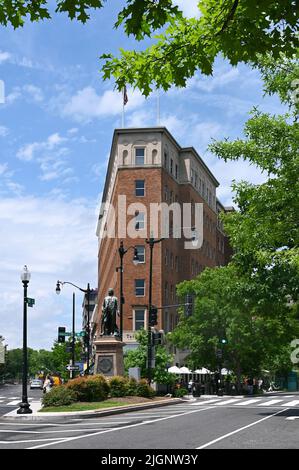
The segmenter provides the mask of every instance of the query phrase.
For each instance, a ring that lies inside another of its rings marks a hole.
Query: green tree
[[[237,210],[222,217],[235,254],[229,267],[206,269],[196,280],[180,284],[178,290],[180,296],[192,291],[196,296],[195,315],[189,319],[182,318],[171,338],[178,347],[190,347],[190,360],[198,366],[204,365],[214,369],[217,365],[215,351],[222,337],[227,339],[224,349],[224,358],[229,368],[233,370],[240,380],[241,374],[259,373],[262,369],[284,373],[292,367],[290,360],[290,341],[299,336],[298,293],[299,278],[298,225],[298,183],[299,134],[297,116],[298,105],[286,88],[287,81],[293,78],[298,71],[298,64],[280,55],[280,61],[275,61],[272,55],[262,59],[259,66],[265,81],[265,92],[278,93],[282,101],[289,105],[289,114],[273,116],[254,109],[244,128],[244,138],[233,141],[226,140],[212,143],[209,148],[220,158],[226,161],[244,159],[261,169],[267,177],[264,183],[256,185],[247,182],[233,183]]]
[[[139,345],[136,349],[128,351],[125,355],[124,359],[125,369],[127,373],[130,367],[141,367],[141,377],[147,377],[147,332],[144,330],[142,330],[138,333],[136,338],[139,344]],[[168,364],[172,363],[172,355],[168,353],[164,346],[159,345],[155,347],[155,367],[152,371],[152,377],[154,382],[161,384],[173,384],[173,374],[168,373],[167,368]]]
[[[140,51],[134,50],[130,51],[120,50],[120,57],[115,57],[111,54],[105,54],[101,57],[106,60],[103,67],[104,78],[109,79],[113,74],[118,89],[121,90],[128,83],[139,89],[147,97],[154,87],[167,90],[172,86],[185,87],[187,79],[191,78],[198,70],[207,75],[212,75],[215,58],[220,54],[233,65],[243,62],[257,64],[259,59],[258,54],[264,55],[271,52],[276,60],[282,51],[289,58],[298,51],[298,14],[295,1],[265,0],[201,0],[198,5],[201,15],[198,19],[194,18],[187,19],[180,14],[172,12],[172,16],[166,19],[168,24],[163,32],[155,36],[156,41],[144,50]],[[144,25],[144,21],[134,22],[134,8],[131,12],[131,21],[129,25],[126,14],[121,14],[117,25],[124,23],[127,34],[132,34],[138,40],[150,35],[155,25]]]
[[[194,294],[195,298],[194,314],[187,318],[181,314],[179,323],[175,330],[169,334],[171,340],[178,348],[188,348],[190,352],[189,363],[198,367],[204,366],[214,370],[219,369],[219,361],[215,352],[220,348],[223,352],[221,364],[234,372],[240,384],[242,375],[259,375],[263,369],[273,368],[276,360],[275,367],[279,368],[279,363],[277,359],[293,337],[294,332],[299,333],[298,323],[293,312],[286,303],[277,305],[276,300],[268,304],[269,310],[260,310],[259,301],[263,294],[263,286],[256,283],[248,284],[248,278],[240,276],[240,272],[232,262],[229,266],[214,268],[206,268],[204,272],[194,280],[181,283],[178,287],[178,293],[183,299],[188,292]],[[220,343],[222,339],[226,340],[225,344]]]
[[[53,363],[52,361],[53,367],[52,372],[58,372],[65,379],[69,378],[69,373],[66,369],[66,367],[69,363],[71,355],[71,353],[66,351],[67,346],[71,346],[71,341],[63,343],[59,343],[55,340],[52,349]],[[79,361],[82,353],[82,343],[80,340],[76,340],[75,347],[75,361]]]
[[[187,79],[193,76],[197,70],[208,75],[212,75],[214,59],[219,54],[228,59],[232,65],[242,62],[257,62],[257,55],[271,52],[275,58],[279,58],[279,53],[283,52],[289,57],[296,53],[298,46],[298,34],[297,25],[298,17],[296,0],[283,1],[279,0],[199,0],[198,7],[201,14],[199,18],[186,19],[172,0],[127,0],[124,7],[119,13],[114,27],[123,26],[125,33],[132,36],[139,41],[152,36],[155,31],[160,32],[155,37],[156,41],[143,51],[126,51],[122,49],[120,57],[116,58],[109,54],[102,56],[106,60],[103,66],[104,78],[109,78],[112,74],[120,91],[127,82],[138,88],[147,96],[153,88],[159,87],[167,90],[173,85],[184,87]],[[12,24],[15,29],[22,26],[27,19],[34,22],[52,18],[48,0],[0,0],[0,24],[5,25]],[[56,7],[53,11],[67,14],[69,18],[85,23],[90,17],[90,11],[101,9],[105,4],[104,0],[56,0]]]
[[[262,170],[268,178],[263,184],[255,185],[247,182],[233,183],[234,197],[238,210],[224,216],[225,229],[235,250],[234,261],[242,273],[246,273],[250,279],[264,286],[265,305],[261,300],[260,307],[264,309],[268,300],[276,299],[279,303],[288,301],[295,308],[298,303],[299,259],[298,245],[299,239],[298,221],[299,203],[298,197],[299,185],[298,177],[299,163],[299,128],[296,120],[298,107],[298,102],[292,100],[292,95],[286,91],[286,83],[299,72],[299,65],[282,57],[280,61],[274,61],[273,57],[267,57],[261,67],[267,93],[278,93],[282,100],[290,106],[289,114],[273,116],[255,109],[251,112],[251,117],[244,126],[244,138],[233,141],[226,140],[212,143],[209,149],[225,161],[243,159]]]

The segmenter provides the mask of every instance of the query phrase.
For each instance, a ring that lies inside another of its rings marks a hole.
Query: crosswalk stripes
[[[294,400],[290,402],[288,402],[287,406],[291,406],[291,407],[299,405],[299,400]]]
[[[277,399],[270,399],[269,397],[249,398],[244,397],[234,398],[219,398],[221,397],[213,399],[205,399],[199,400],[189,404],[195,406],[204,406],[208,405],[220,407],[223,406],[231,406],[235,407],[248,406],[269,407],[273,406],[282,407],[299,407],[299,400],[291,400],[286,397],[282,397]]]
[[[284,401],[281,399],[275,399],[265,402],[259,404],[258,406],[268,406],[277,405],[275,404],[280,403]]]

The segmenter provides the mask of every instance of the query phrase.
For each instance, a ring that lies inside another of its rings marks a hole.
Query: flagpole
[[[126,127],[125,126],[125,111],[124,98],[122,101],[122,128]],[[123,89],[123,93],[124,95],[124,91]]]
[[[157,89],[157,126],[160,126],[160,91],[161,90]]]

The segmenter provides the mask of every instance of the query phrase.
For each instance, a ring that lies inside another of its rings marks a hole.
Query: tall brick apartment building
[[[148,216],[151,203],[203,203],[203,243],[201,249],[185,249],[183,238],[168,238],[155,245],[153,257],[153,295],[152,304],[158,306],[177,304],[176,286],[179,282],[193,278],[206,267],[226,264],[231,254],[227,239],[224,233],[218,216],[219,212],[226,210],[216,198],[216,189],[219,183],[193,147],[182,148],[165,127],[156,127],[154,128],[116,129],[114,132],[102,202],[112,204],[116,209],[119,195],[125,195],[127,206],[132,203],[142,203],[141,208],[132,212],[126,216],[127,222],[137,228],[138,238],[132,238],[124,233],[118,236],[118,230],[125,230],[124,211],[116,212],[115,220],[109,216],[109,211],[102,206],[97,231],[99,239],[98,264],[98,310],[94,316],[94,323],[99,332],[102,301],[111,286],[119,299],[119,272],[115,271],[120,264],[118,250],[121,239],[125,248],[132,246],[137,247],[140,261],[137,266],[133,264],[133,250],[129,250],[124,257],[124,296],[123,339],[128,345],[136,345],[135,332],[147,326],[147,312],[149,277],[149,247],[144,240],[150,236]],[[157,328],[162,329],[166,332],[172,331],[178,320],[178,315],[175,307],[159,310]],[[103,236],[104,232],[112,229],[115,224],[116,235],[111,237]],[[146,211],[142,209],[145,205]]]

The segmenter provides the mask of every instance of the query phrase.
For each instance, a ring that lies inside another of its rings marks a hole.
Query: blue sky
[[[117,53],[119,47],[132,48],[141,46],[125,36],[121,30],[112,28],[123,1],[109,1],[103,10],[92,14],[92,20],[85,25],[70,21],[63,15],[53,15],[53,20],[37,24],[27,24],[21,30],[0,27],[0,79],[5,83],[5,103],[0,104],[0,332],[10,347],[21,346],[22,330],[22,286],[19,275],[23,265],[27,264],[32,273],[28,296],[36,298],[36,307],[29,309],[28,345],[35,348],[49,348],[57,334],[57,326],[70,326],[72,289],[65,287],[58,298],[55,293],[56,279],[73,282],[83,287],[89,282],[95,287],[97,282],[97,240],[95,234],[98,208],[104,181],[107,160],[114,128],[121,126],[122,97],[114,89],[114,81],[102,82],[99,57],[104,52]],[[279,113],[282,109],[276,97],[263,98],[262,84],[257,72],[242,64],[234,68],[219,58],[216,63],[213,77],[206,78],[198,74],[181,90],[174,89],[160,95],[161,124],[166,126],[182,146],[195,146],[221,184],[218,195],[225,204],[232,204],[231,179],[244,179],[258,183],[264,179],[255,168],[242,162],[226,164],[213,156],[205,149],[212,138],[235,137],[242,136],[242,128],[250,110],[255,104],[268,112]],[[155,93],[146,100],[137,92],[129,89],[125,124],[129,127],[157,126],[157,101]],[[196,1],[178,1],[188,16],[196,13]],[[80,331],[81,297],[77,292],[77,330]]]

